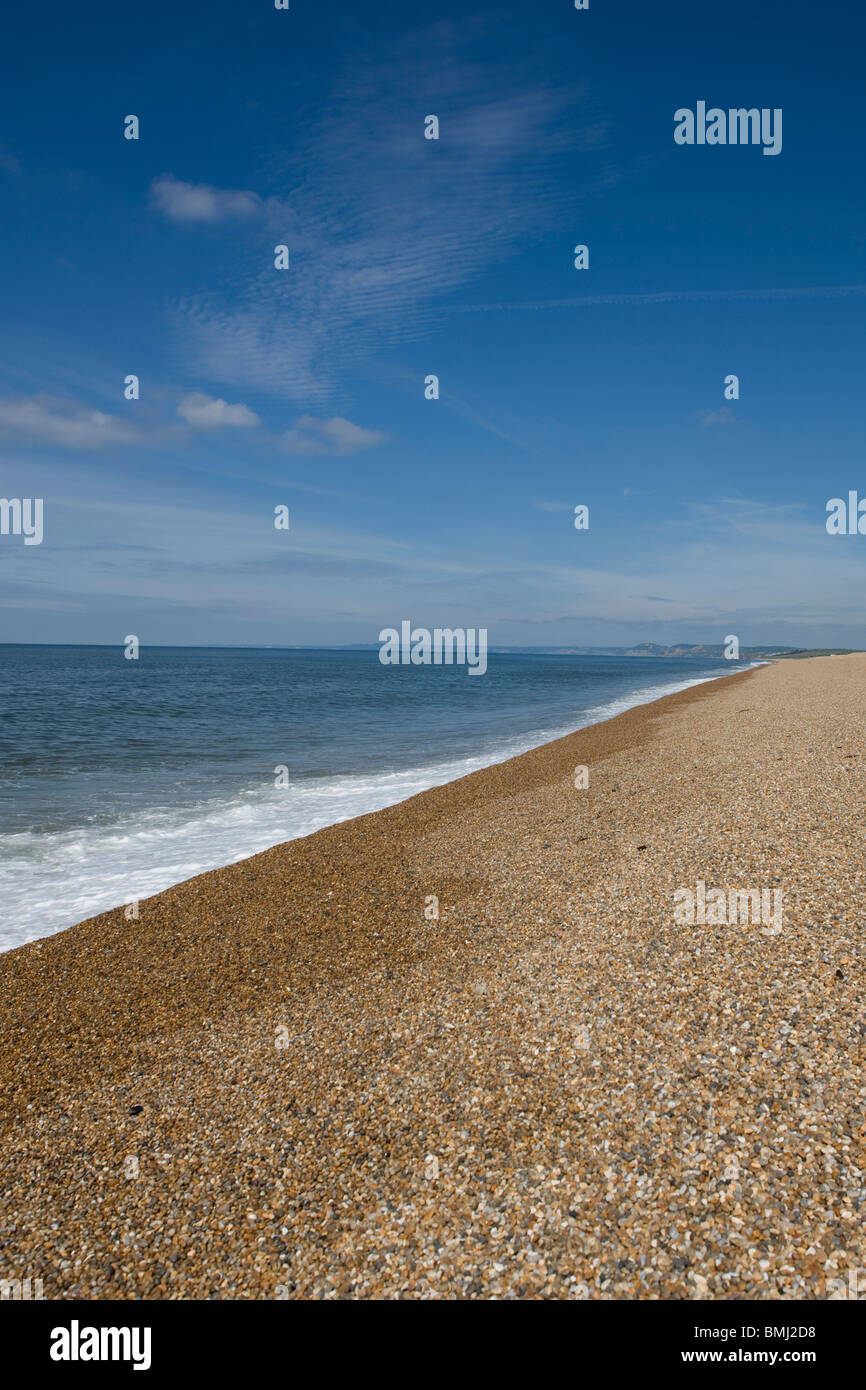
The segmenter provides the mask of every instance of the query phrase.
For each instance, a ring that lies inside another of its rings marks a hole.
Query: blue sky
[[[289,11],[245,3],[46,6],[9,15],[0,92],[0,253],[0,495],[44,498],[44,543],[0,535],[0,640],[169,643],[322,644],[374,641],[385,625],[487,626],[492,644],[607,644],[683,640],[866,646],[864,536],[827,536],[825,502],[866,486],[861,405],[864,373],[863,10],[852,5],[656,4],[594,0],[580,13],[567,0],[473,5],[293,0]],[[674,144],[674,110],[699,102],[783,110],[783,151]],[[575,504],[590,505],[589,531],[572,527]],[[272,527],[277,504],[291,508],[290,532]],[[127,374],[140,376],[141,400],[123,400]],[[290,246],[290,270],[273,268],[275,244]],[[140,116],[140,140],[123,139],[125,115]],[[424,116],[439,115],[440,140],[424,140]],[[574,270],[575,244],[590,246],[590,269]],[[741,399],[725,403],[723,381],[737,373]],[[423,399],[427,374],[440,376],[440,400]]]

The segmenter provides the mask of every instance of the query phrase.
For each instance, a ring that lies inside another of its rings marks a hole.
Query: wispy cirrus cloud
[[[346,369],[375,352],[422,335],[444,297],[544,235],[579,203],[582,192],[570,181],[550,177],[558,162],[579,150],[586,156],[587,182],[593,179],[592,157],[604,144],[604,129],[579,83],[558,89],[539,73],[469,59],[468,45],[478,39],[477,24],[442,22],[367,54],[357,51],[316,114],[293,132],[292,148],[303,154],[275,157],[266,173],[274,188],[291,188],[289,202],[268,205],[282,210],[283,220],[269,218],[274,242],[290,245],[291,270],[275,270],[272,245],[259,245],[251,258],[260,268],[219,292],[192,296],[177,306],[177,324],[185,361],[214,380],[236,386],[252,385],[284,398],[322,404],[334,395]],[[426,113],[440,114],[440,140],[425,140],[423,123]]]
[[[157,497],[150,479],[106,474],[90,464],[66,461],[45,467],[46,538],[37,567],[23,545],[5,548],[3,604],[57,611],[61,641],[72,604],[85,624],[97,597],[118,624],[131,607],[146,604],[151,639],[189,640],[190,615],[195,618],[195,641],[249,641],[250,626],[280,622],[280,641],[374,640],[382,625],[409,611],[420,626],[473,621],[488,627],[495,643],[582,642],[717,640],[734,631],[745,641],[803,641],[804,630],[852,646],[851,634],[863,632],[859,598],[866,561],[856,545],[827,536],[822,506],[766,503],[740,498],[685,505],[653,531],[654,546],[622,545],[599,566],[573,559],[511,553],[504,566],[499,534],[468,548],[454,535],[392,536],[351,519],[322,521],[305,505],[288,532],[274,530],[272,502],[285,496],[282,489],[230,506],[199,506],[195,486]]]
[[[210,429],[227,427],[244,428],[255,428],[261,423],[259,416],[243,403],[230,404],[221,398],[213,398],[202,392],[193,392],[182,399],[177,408],[177,413],[190,424],[196,427]]]
[[[40,395],[15,399],[0,400],[0,434],[12,435],[32,444],[45,444],[74,449],[82,449],[114,444],[134,444],[142,441],[140,431],[133,425],[118,418],[96,410],[92,410],[49,396]]]
[[[153,205],[170,220],[179,223],[216,223],[235,220],[247,221],[259,214],[264,206],[262,200],[252,191],[222,189],[206,184],[193,184],[177,179],[170,173],[153,180],[150,187],[150,195]]]
[[[648,293],[623,293],[548,300],[481,303],[456,306],[455,312],[476,313],[497,311],[563,309],[618,305],[650,306],[660,304],[699,302],[754,301],[784,301],[808,299],[866,297],[866,284],[847,285],[780,288],[773,289],[664,291]]]

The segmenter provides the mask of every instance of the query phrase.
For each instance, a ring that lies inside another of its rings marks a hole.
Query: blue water
[[[487,674],[470,677],[465,667],[383,667],[375,651],[142,648],[138,661],[124,659],[122,647],[0,646],[0,950],[55,932],[96,913],[333,823],[375,810],[646,701],[750,664],[719,660],[489,654]],[[288,786],[276,787],[276,768],[288,768]]]

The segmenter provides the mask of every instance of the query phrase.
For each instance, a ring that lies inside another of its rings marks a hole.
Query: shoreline
[[[405,800],[193,878],[142,901],[137,922],[116,909],[0,956],[0,1009],[6,1037],[22,1040],[0,1062],[3,1110],[11,1119],[0,1174],[16,1215],[7,1216],[0,1275],[43,1277],[47,1298],[332,1297],[825,1297],[833,1274],[866,1263],[852,1192],[862,1189],[864,1107],[848,1057],[859,1004],[857,896],[864,872],[842,852],[862,839],[862,773],[840,756],[857,745],[865,657],[834,657],[753,667],[661,698]],[[744,929],[675,927],[671,892],[699,882],[782,887],[786,929],[774,939]],[[589,767],[589,788],[574,788],[574,766]],[[824,1162],[841,1165],[828,1192]]]
[[[635,708],[652,704],[684,689],[729,678],[768,663],[755,660],[750,666],[715,674],[661,681],[653,686],[638,685],[630,694],[606,698],[573,716],[573,720],[589,716],[589,723],[572,727],[552,721],[535,731],[489,739],[479,752],[456,755],[392,770],[331,777],[325,774],[295,785],[301,799],[288,805],[288,823],[269,826],[275,811],[268,801],[258,807],[259,823],[240,832],[239,857],[220,836],[220,828],[213,818],[247,803],[245,796],[227,794],[199,810],[198,819],[181,820],[181,833],[169,841],[148,835],[147,811],[143,810],[136,822],[105,826],[103,843],[80,848],[84,857],[68,866],[73,873],[75,908],[70,902],[58,922],[57,899],[42,922],[31,927],[29,916],[13,941],[11,931],[0,931],[0,955],[29,942],[43,939],[128,904],[135,897],[142,902],[203,874],[227,867],[275,847],[401,803],[423,792],[519,756]],[[47,879],[32,885],[28,868],[22,865],[22,878],[16,885],[13,868],[9,870],[11,895],[5,898],[10,915],[37,890],[41,900],[51,899],[59,868],[50,860],[54,852],[51,835],[43,849],[51,864]],[[359,805],[346,816],[333,804],[329,819],[302,805],[302,798],[333,782],[332,798],[345,793]],[[148,862],[129,869],[127,887],[119,886],[113,860],[117,842],[142,835],[143,845],[136,857]],[[99,882],[102,868],[108,876],[102,892],[95,893],[84,885]],[[209,852],[205,841],[208,828],[222,854]]]

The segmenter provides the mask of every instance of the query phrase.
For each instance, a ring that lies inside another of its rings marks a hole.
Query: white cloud
[[[363,428],[342,417],[335,417],[320,420],[305,414],[297,420],[293,428],[285,432],[281,438],[282,447],[289,453],[308,455],[320,454],[347,455],[385,442],[387,436],[381,432]]]
[[[205,184],[195,185],[176,179],[170,174],[153,180],[150,189],[152,201],[169,220],[184,223],[214,223],[229,220],[248,220],[260,211],[262,204],[258,196],[250,191],[221,189]]]
[[[260,418],[243,403],[230,404],[221,398],[213,398],[202,392],[194,392],[183,398],[178,407],[178,414],[193,426],[207,428],[237,427],[248,428],[260,425]]]
[[[71,448],[88,448],[101,445],[139,442],[140,436],[138,429],[114,416],[72,405],[48,396],[36,396],[13,400],[0,401],[0,431],[22,436],[34,442]]]

